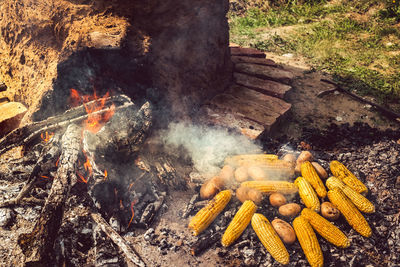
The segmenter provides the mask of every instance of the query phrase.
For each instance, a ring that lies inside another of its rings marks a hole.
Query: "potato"
[[[260,204],[263,199],[263,194],[258,190],[251,188],[243,186],[240,186],[236,191],[236,197],[242,202],[243,202],[247,200],[252,200],[256,205]]]
[[[321,205],[321,212],[322,216],[329,220],[333,221],[338,219],[340,215],[340,212],[332,203],[328,202],[323,202]]]
[[[296,165],[295,170],[296,173],[300,173],[301,172],[300,169],[301,164],[306,161],[310,161],[310,163],[313,159],[313,155],[308,151],[302,151],[298,157],[296,161]]]
[[[294,154],[290,153],[286,154],[282,157],[282,160],[290,163],[294,166],[296,163],[296,158]]]
[[[273,193],[269,196],[270,204],[275,207],[279,207],[285,204],[286,204],[287,201],[284,195],[280,193]]]
[[[224,180],[226,182],[224,183],[229,183],[233,182],[234,176],[234,168],[229,165],[225,165],[221,170],[218,176]]]
[[[243,166],[238,168],[237,168],[234,173],[235,178],[237,182],[243,182],[248,180],[249,178],[247,170],[247,168]]]
[[[267,178],[266,172],[260,167],[256,166],[250,166],[252,167],[248,167],[247,172],[250,177],[254,180],[266,180]]]
[[[221,178],[217,176],[205,181],[201,187],[200,190],[200,195],[202,199],[210,199],[216,195],[220,190],[224,188],[224,180]]]
[[[329,178],[328,177],[328,173],[326,171],[319,163],[315,162],[311,162],[316,171],[320,178],[325,179]]]
[[[295,203],[290,203],[283,205],[279,207],[279,210],[278,210],[281,215],[287,217],[293,217],[297,216],[300,212],[301,211],[301,207],[299,204]]]
[[[274,219],[271,223],[273,227],[281,239],[285,244],[293,244],[295,241],[296,240],[296,236],[294,230],[290,224],[280,219]]]

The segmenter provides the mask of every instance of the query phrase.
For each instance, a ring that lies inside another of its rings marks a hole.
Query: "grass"
[[[242,16],[230,14],[231,41],[242,45],[255,47],[261,50],[279,53],[292,53],[306,57],[314,69],[327,71],[333,75],[335,79],[350,90],[357,90],[358,93],[371,95],[382,102],[394,102],[400,100],[400,4],[384,0],[377,1],[367,0],[361,0],[355,5],[352,0],[334,2],[316,1],[300,4],[296,1],[290,1],[283,5],[266,9],[254,8],[250,9]]]

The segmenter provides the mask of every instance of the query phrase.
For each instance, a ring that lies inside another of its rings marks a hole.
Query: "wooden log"
[[[28,144],[42,133],[46,131],[53,131],[59,129],[64,128],[73,123],[80,123],[88,118],[84,105],[82,105],[71,109],[60,115],[54,116],[42,121],[32,123],[14,130],[1,139],[0,140],[0,155],[9,150],[15,147]],[[115,111],[134,105],[127,96],[121,95],[117,96],[109,97],[105,99],[105,108],[101,110],[91,113],[93,115],[100,115],[109,112],[111,103],[115,105]],[[96,101],[101,101],[104,99],[98,99],[87,103],[89,105]]]
[[[210,248],[216,244],[220,239],[221,237],[221,233],[215,233],[213,234],[204,236],[197,241],[191,246],[190,251],[193,256],[197,256],[204,252],[206,250]]]
[[[21,234],[18,238],[18,244],[21,248],[25,256],[25,265],[38,265],[46,263],[48,260],[60,227],[63,216],[64,206],[69,194],[70,188],[75,184],[77,179],[75,175],[75,167],[81,147],[81,134],[80,127],[74,124],[68,126],[61,140],[61,153],[58,170],[53,182],[49,195],[42,210],[39,218],[35,224],[31,233]]]
[[[127,260],[137,266],[143,267],[147,265],[144,262],[140,257],[132,248],[126,241],[126,240],[119,235],[104,219],[99,213],[91,213],[91,217],[97,224],[101,229],[114,243],[120,250],[124,255]]]

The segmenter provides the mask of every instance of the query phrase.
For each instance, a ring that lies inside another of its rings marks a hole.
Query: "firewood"
[[[211,235],[209,234],[205,236],[204,236],[197,241],[191,246],[190,251],[192,255],[197,256],[204,252],[206,250],[210,248],[215,245],[219,241],[221,237],[221,233],[216,233]]]
[[[78,123],[87,119],[88,117],[84,105],[82,105],[68,110],[63,114],[47,118],[46,120],[35,122],[14,130],[0,140],[0,155],[9,150],[15,147],[28,144],[42,133],[46,131],[52,131],[64,128],[73,123]],[[100,115],[109,111],[112,102],[115,106],[115,111],[134,105],[129,98],[123,95],[118,95],[118,96],[106,98],[104,109],[91,113],[91,115]],[[86,103],[88,106],[93,102],[103,100],[99,99]]]
[[[97,213],[93,212],[92,214],[91,212],[91,217],[97,224],[101,229],[115,244],[124,255],[126,258],[128,260],[137,266],[147,266],[144,262],[139,256],[126,241],[126,240],[119,235],[104,219],[99,213]]]
[[[42,210],[39,218],[35,224],[31,233],[21,234],[18,238],[18,243],[26,257],[25,264],[38,264],[45,263],[48,258],[51,251],[61,223],[63,215],[64,205],[69,194],[71,187],[76,183],[77,179],[75,175],[75,167],[81,147],[81,134],[80,127],[71,123],[68,127],[61,140],[61,154],[58,169],[51,188],[49,195]]]

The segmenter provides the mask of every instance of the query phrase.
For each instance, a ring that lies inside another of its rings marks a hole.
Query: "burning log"
[[[22,145],[27,145],[46,131],[52,131],[65,128],[72,123],[79,123],[88,119],[89,115],[92,116],[101,115],[110,112],[111,106],[112,104],[116,105],[115,111],[134,105],[127,96],[121,95],[113,97],[108,97],[104,99],[104,108],[98,111],[89,114],[88,115],[84,104],[71,109],[60,115],[54,116],[42,121],[34,122],[11,132],[0,140],[0,155],[13,148]],[[93,100],[85,104],[87,105],[93,104],[99,100]]]
[[[81,146],[80,138],[81,134],[80,128],[74,124],[68,125],[68,127],[61,140],[61,153],[59,165],[55,179],[54,179],[50,193],[41,212],[39,219],[35,224],[31,233],[19,235],[18,242],[26,258],[26,263],[42,263],[47,259],[52,248],[60,226],[63,215],[64,204],[69,194],[70,189],[77,181],[75,173],[75,165],[77,161]]]

